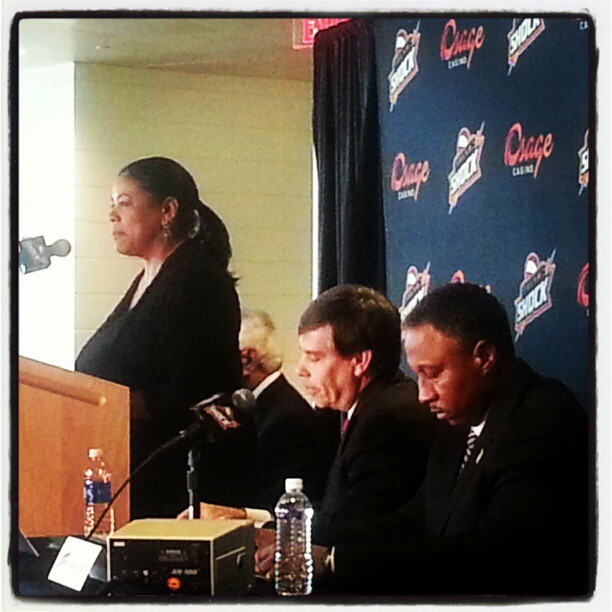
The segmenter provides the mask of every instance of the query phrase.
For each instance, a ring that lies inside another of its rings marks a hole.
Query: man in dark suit
[[[323,293],[307,307],[300,319],[298,332],[301,355],[297,371],[306,393],[317,406],[330,408],[345,415],[342,438],[328,477],[328,481],[320,508],[315,508],[312,537],[314,543],[330,545],[336,542],[336,530],[346,521],[375,516],[396,510],[414,495],[422,480],[436,427],[435,421],[429,412],[417,403],[417,385],[398,371],[401,350],[400,319],[397,308],[383,295],[366,287],[348,285],[333,288]],[[239,518],[245,514],[228,509],[202,513],[206,517]],[[259,537],[260,546],[273,549],[274,534],[263,530]],[[251,510],[246,513],[257,520]]]
[[[337,535],[337,545],[324,554],[318,546],[315,551],[316,567],[335,587],[355,592],[446,594],[450,593],[567,596],[584,595],[594,588],[588,577],[588,483],[586,414],[568,389],[561,382],[541,377],[515,355],[508,317],[498,300],[476,285],[454,284],[438,288],[417,305],[403,323],[403,338],[409,365],[418,377],[419,399],[444,423],[434,443],[423,485],[416,497],[398,512],[378,520],[347,523]]]
[[[257,400],[253,416],[257,440],[257,451],[254,459],[256,479],[253,498],[250,506],[272,510],[284,490],[285,479],[291,477],[303,478],[305,492],[314,505],[321,501],[329,469],[336,451],[340,430],[339,420],[328,426],[326,417],[316,412],[287,380],[281,371],[282,356],[276,341],[275,327],[269,315],[263,311],[245,309],[242,314],[242,322],[239,339],[243,370],[242,384],[253,392]]]
[[[300,318],[298,331],[301,356],[297,371],[306,392],[316,405],[329,407],[345,414],[344,432],[331,470],[321,507],[315,514],[313,529],[313,542],[327,545],[335,543],[337,527],[349,520],[375,516],[395,510],[413,496],[422,480],[436,424],[429,414],[417,402],[416,384],[398,372],[401,346],[399,313],[393,304],[381,294],[366,287],[346,285],[333,288],[323,293],[309,305]]]

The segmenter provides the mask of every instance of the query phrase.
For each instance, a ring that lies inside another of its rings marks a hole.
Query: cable
[[[132,471],[111,498],[108,504],[98,519],[89,533],[84,539],[88,542],[95,533],[104,518],[116,500],[134,476],[136,475],[155,458],[173,446],[197,434],[205,425],[201,421],[197,421],[185,430],[183,430],[176,436],[151,453],[145,460],[138,465],[136,469]]]

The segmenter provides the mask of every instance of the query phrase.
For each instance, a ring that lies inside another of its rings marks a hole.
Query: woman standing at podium
[[[240,311],[234,280],[227,269],[231,253],[229,236],[221,219],[200,201],[195,181],[186,169],[172,160],[160,156],[132,162],[120,171],[113,187],[109,217],[116,249],[121,254],[142,258],[145,267],[136,277],[121,301],[82,349],[76,360],[76,370],[128,386],[131,391],[131,470],[153,451],[194,421],[189,406],[216,393],[232,391],[240,385],[241,366],[238,342]],[[180,449],[153,462],[131,482],[131,517],[174,516],[187,505],[185,478],[187,449]],[[231,502],[235,495],[223,490],[223,475],[218,473],[207,496]]]

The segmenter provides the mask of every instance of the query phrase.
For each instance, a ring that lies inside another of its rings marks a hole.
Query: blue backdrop
[[[586,407],[589,395],[588,267],[589,249],[588,129],[589,125],[589,37],[593,23],[577,17],[522,18],[474,16],[458,17],[376,20],[376,39],[388,270],[387,283],[389,296],[405,314],[432,288],[448,282],[465,280],[489,287],[505,306],[515,331],[516,351],[538,371],[564,380]]]

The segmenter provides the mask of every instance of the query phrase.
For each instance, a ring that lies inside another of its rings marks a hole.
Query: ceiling
[[[310,49],[296,50],[292,48],[293,20],[285,18],[239,18],[235,17],[215,18],[144,18],[125,17],[121,18],[24,18],[19,22],[18,35],[20,67],[32,67],[67,61],[83,62],[204,74],[234,75],[310,81],[312,77],[312,53]]]

